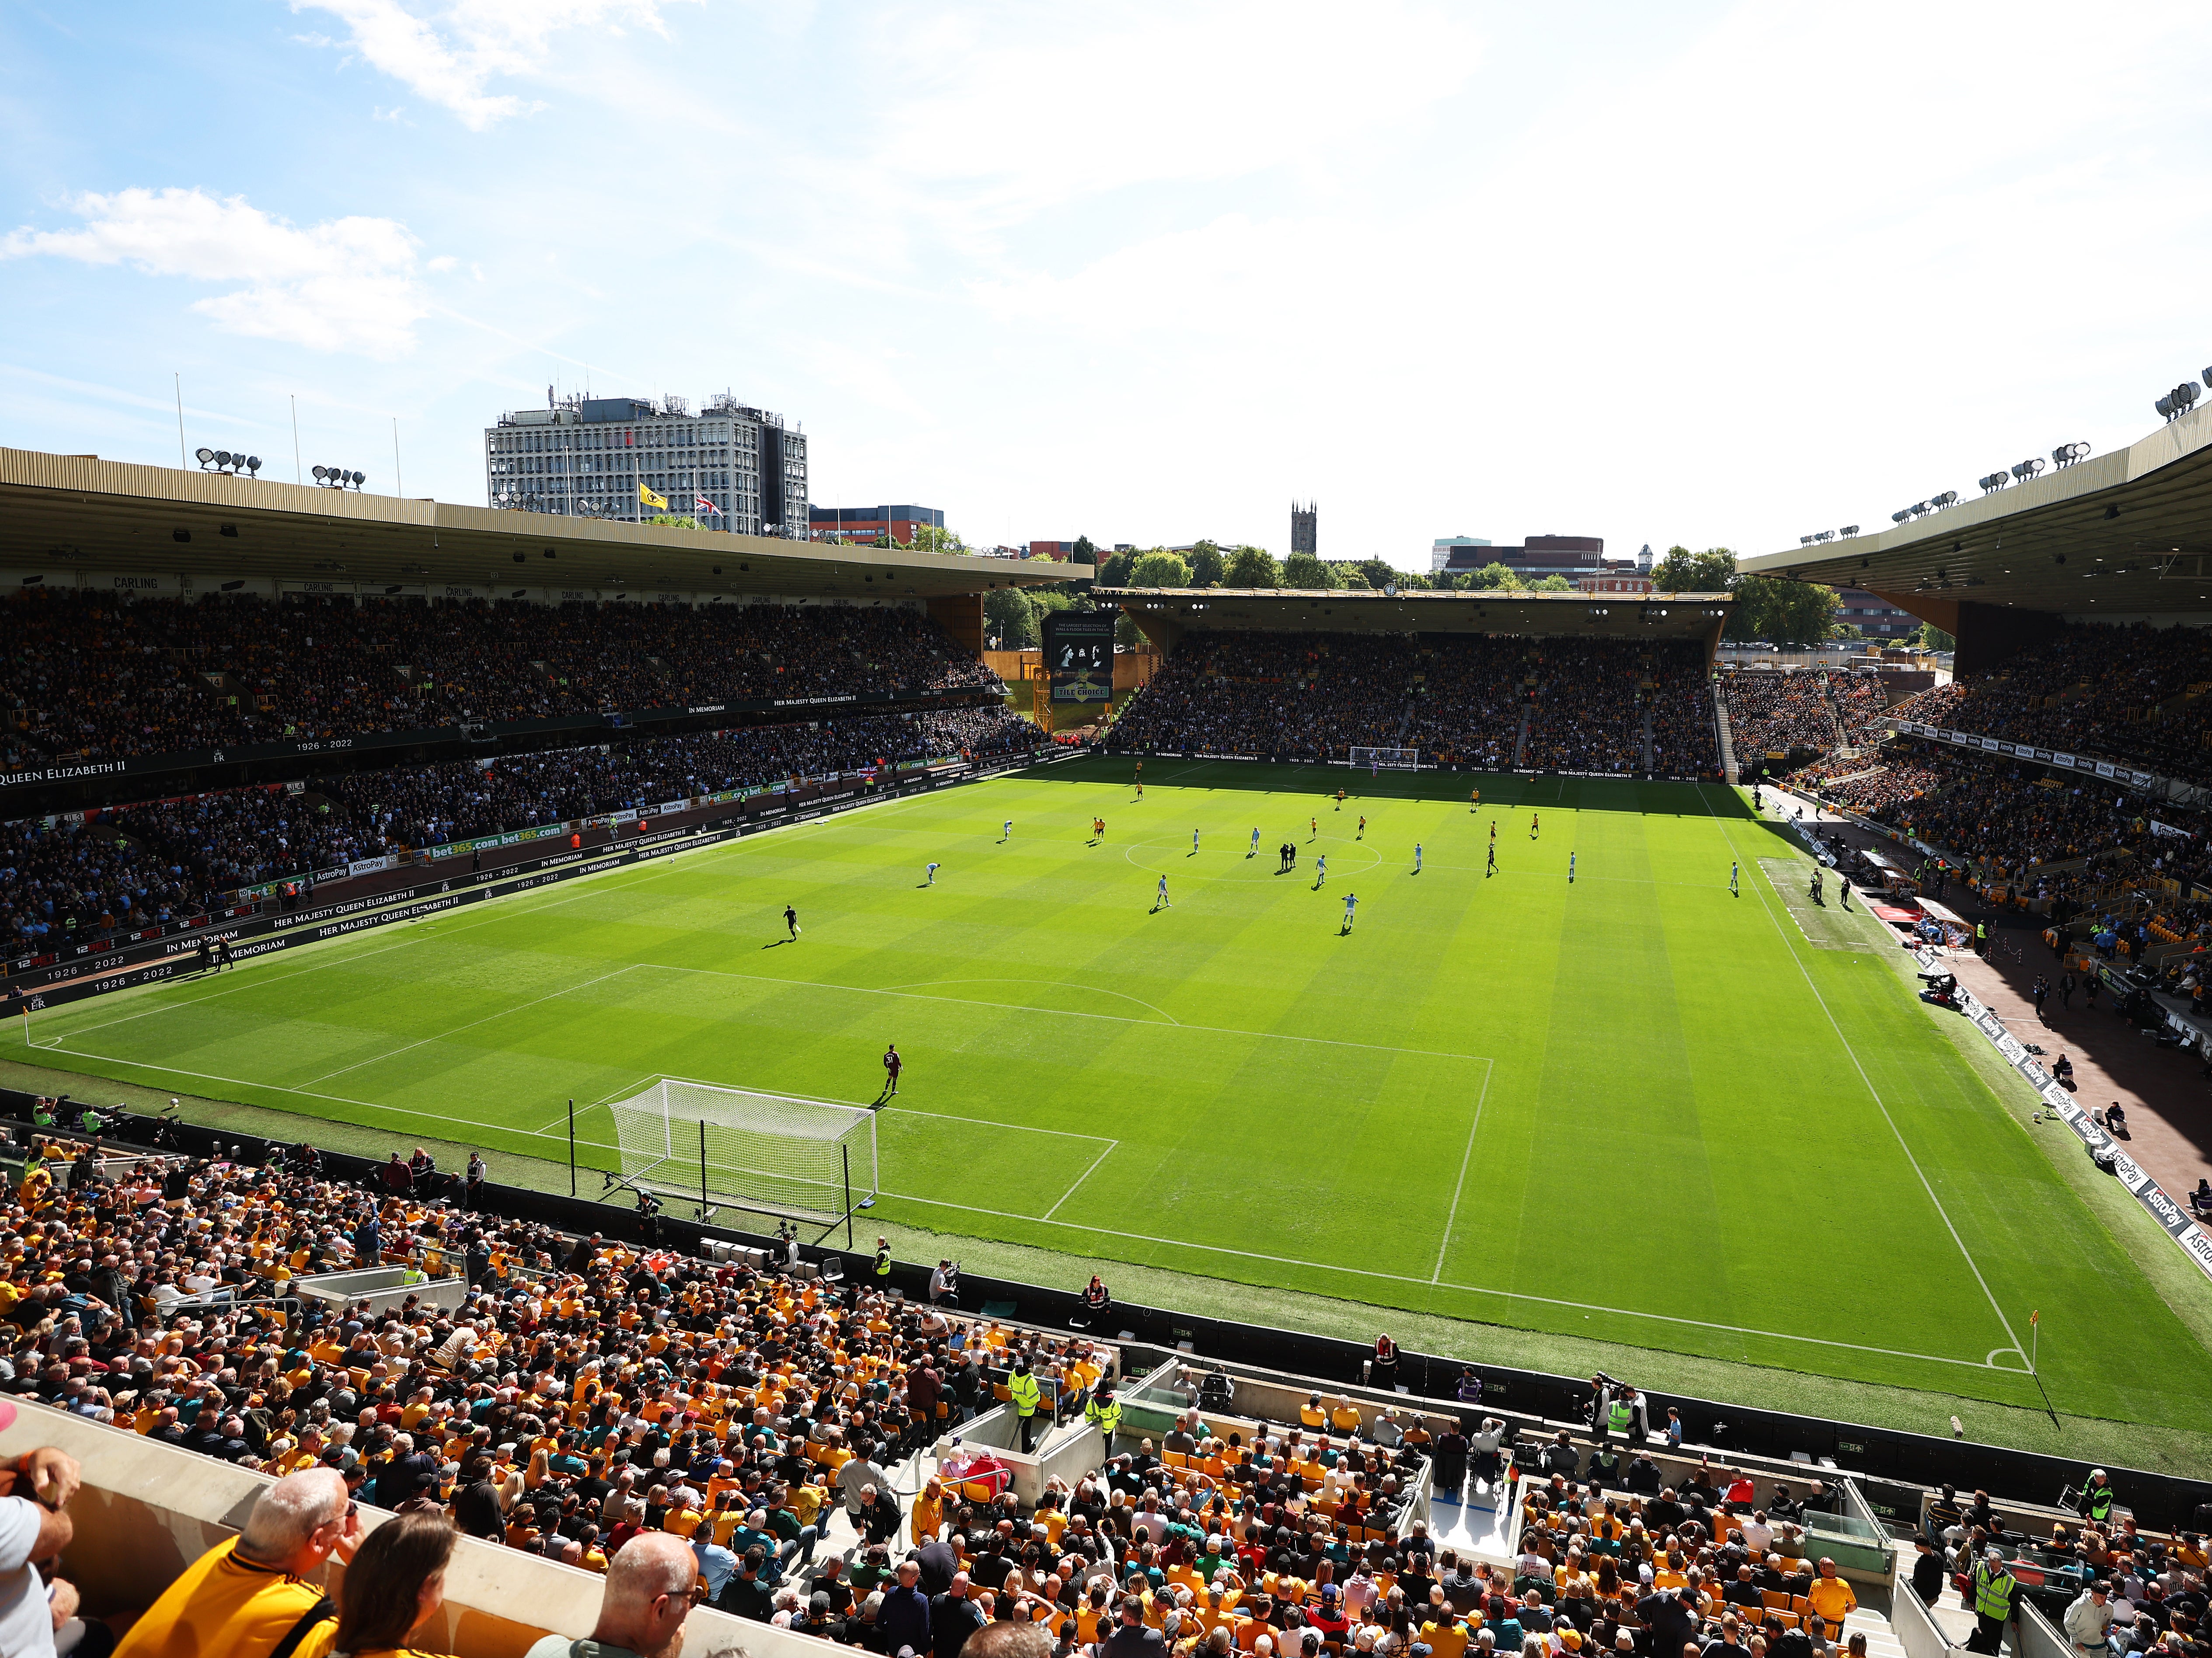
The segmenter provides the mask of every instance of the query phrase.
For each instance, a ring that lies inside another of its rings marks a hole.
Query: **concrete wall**
[[[344,1305],[364,1302],[374,1314],[402,1306],[411,1295],[422,1303],[449,1311],[459,1309],[466,1298],[467,1280],[457,1276],[410,1284],[404,1283],[407,1267],[381,1266],[350,1272],[302,1277],[290,1280],[290,1292],[324,1303]]]
[[[79,1461],[86,1483],[69,1508],[76,1534],[64,1559],[64,1574],[79,1586],[88,1613],[143,1608],[196,1557],[236,1533],[269,1478],[33,1404],[22,1404],[15,1424],[0,1436],[0,1456],[14,1457],[39,1446],[56,1446]],[[515,1658],[546,1632],[587,1635],[596,1619],[602,1593],[599,1576],[473,1539],[461,1539],[447,1572],[445,1608],[416,1641],[422,1649],[470,1658]],[[699,1607],[688,1619],[681,1658],[702,1658],[726,1647],[744,1646],[754,1658],[835,1658],[835,1646]],[[391,1516],[364,1505],[362,1516],[372,1527]],[[343,1569],[326,1568],[333,1590]]]

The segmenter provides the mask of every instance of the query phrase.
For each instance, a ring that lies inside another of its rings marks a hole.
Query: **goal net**
[[[1370,767],[1378,769],[1418,769],[1419,750],[1412,748],[1353,746],[1348,749],[1349,763],[1354,768]]]
[[[876,1114],[868,1108],[665,1078],[610,1107],[620,1156],[620,1181],[654,1192],[697,1199],[704,1211],[720,1205],[827,1225],[842,1221],[877,1193]]]

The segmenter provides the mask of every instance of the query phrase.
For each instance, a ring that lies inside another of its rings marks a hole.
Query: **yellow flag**
[[[640,484],[639,489],[639,497],[641,503],[661,511],[665,511],[668,507],[668,500]]]

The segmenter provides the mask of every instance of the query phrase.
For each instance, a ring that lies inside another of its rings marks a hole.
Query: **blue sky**
[[[804,423],[818,502],[939,505],[969,540],[1253,541],[1284,550],[1291,497],[1318,501],[1323,554],[1420,565],[1437,535],[1601,534],[1616,551],[1679,541],[1762,551],[1889,511],[2069,440],[2110,449],[2155,427],[2153,398],[2212,361],[2203,270],[2212,242],[2212,21],[2202,6],[1654,6],[746,4],[730,0],[380,0],[91,6],[0,3],[0,444],[175,465],[177,374],[190,443],[254,448],[289,477],[295,396],[304,459],[355,465],[390,491],[396,417],[407,494],[482,503],[481,427],[557,385],[607,394],[731,391]]]

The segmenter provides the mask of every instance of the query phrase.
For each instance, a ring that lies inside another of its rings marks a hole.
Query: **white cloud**
[[[294,9],[328,12],[350,30],[345,44],[377,70],[402,82],[417,94],[451,111],[470,129],[481,131],[511,116],[544,106],[488,88],[495,79],[532,75],[544,69],[554,35],[586,27],[618,34],[627,23],[666,36],[661,13],[667,0],[448,0],[444,5],[408,4],[402,0],[294,0]]]
[[[195,301],[191,307],[228,332],[386,357],[404,355],[414,344],[413,326],[428,307],[415,274],[416,240],[402,224],[388,219],[353,216],[299,228],[252,206],[242,197],[218,198],[198,190],[168,189],[82,195],[68,204],[86,222],[66,231],[19,228],[0,240],[0,258],[50,256],[97,265],[128,264],[149,275],[243,286]]]

